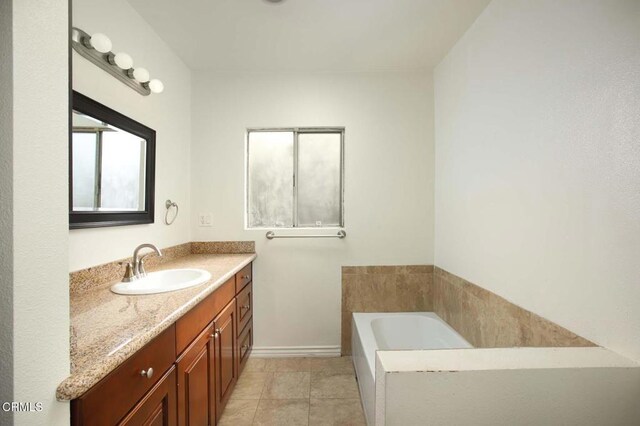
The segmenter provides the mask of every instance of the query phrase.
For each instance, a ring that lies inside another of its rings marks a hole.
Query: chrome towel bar
[[[277,235],[272,231],[268,231],[266,234],[266,238],[272,240],[270,239],[285,238],[337,238],[342,239],[346,237],[346,233],[344,230],[340,230],[337,234],[325,234],[307,235],[301,234],[303,235]]]

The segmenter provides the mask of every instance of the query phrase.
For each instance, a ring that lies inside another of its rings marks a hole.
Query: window
[[[344,128],[297,128],[295,129],[271,129],[249,130],[247,138],[247,227],[252,228],[343,227],[343,150]]]

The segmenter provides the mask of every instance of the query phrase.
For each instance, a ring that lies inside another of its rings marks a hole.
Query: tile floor
[[[351,357],[330,358],[250,358],[233,392],[220,421],[220,426],[265,425],[287,426],[308,425],[365,426],[365,422]]]

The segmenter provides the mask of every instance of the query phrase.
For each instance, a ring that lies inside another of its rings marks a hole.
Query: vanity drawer
[[[251,350],[253,342],[253,332],[252,328],[253,324],[250,322],[242,333],[238,339],[238,349],[239,353],[238,357],[239,363],[239,372],[241,372],[246,364],[248,360]]]
[[[235,296],[235,281],[233,276],[228,281],[218,288],[176,322],[176,353],[180,354],[202,331],[213,319]]]
[[[72,417],[74,425],[113,425],[123,418],[154,385],[173,364],[176,358],[175,345],[175,326],[171,325],[168,329],[164,331],[89,390],[83,395],[72,402]],[[147,375],[152,368],[151,378],[141,374],[143,370]]]
[[[245,327],[250,320],[252,316],[253,307],[252,304],[252,284],[250,283],[245,287],[243,288],[237,296],[237,311],[238,325],[237,329],[239,334],[243,331]]]
[[[252,281],[252,263],[250,263],[247,265],[235,275],[236,287],[236,293],[240,292],[248,283]]]

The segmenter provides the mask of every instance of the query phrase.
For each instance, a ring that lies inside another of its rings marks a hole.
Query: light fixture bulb
[[[116,65],[120,68],[124,70],[126,70],[130,69],[133,65],[133,60],[130,55],[127,54],[123,52],[118,52],[114,57],[114,61]]]
[[[146,68],[135,68],[133,72],[133,76],[135,80],[141,83],[144,83],[149,81],[150,76],[148,70],[144,69]]]
[[[162,93],[164,89],[164,85],[161,80],[157,79],[151,79],[148,84],[151,91],[152,92],[158,94],[158,93]]]
[[[91,46],[97,51],[101,53],[106,53],[110,52],[112,47],[112,43],[110,39],[104,34],[100,33],[96,33],[91,36],[90,41]]]

